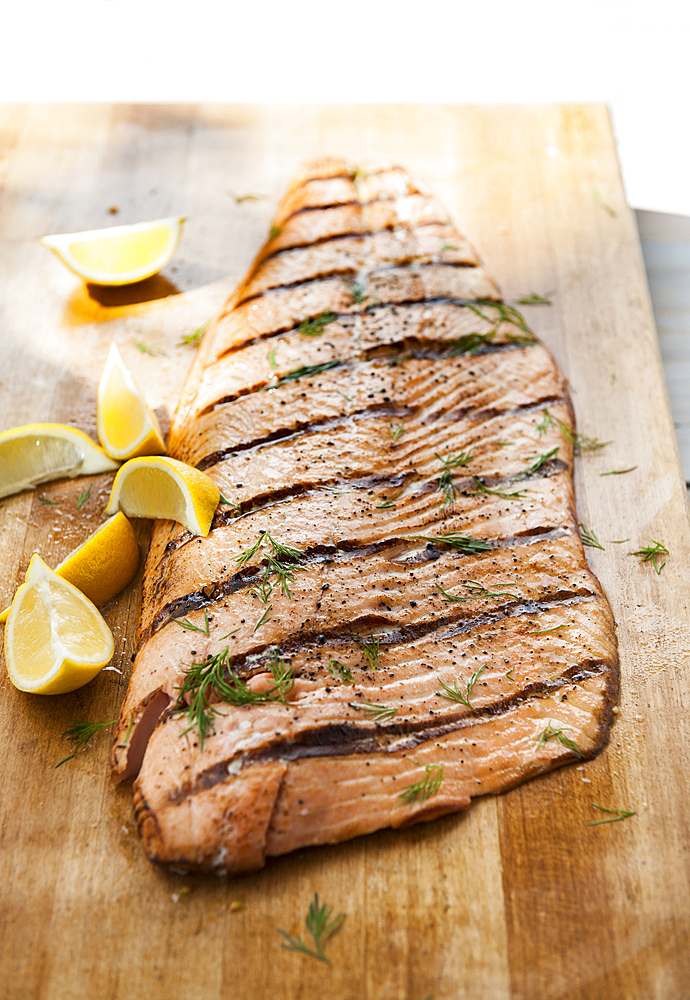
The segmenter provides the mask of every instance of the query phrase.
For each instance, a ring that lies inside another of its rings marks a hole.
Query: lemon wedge
[[[79,590],[52,571],[38,555],[33,555],[27,572],[25,583],[18,589],[11,607],[5,632],[5,650],[7,670],[11,681],[19,690],[40,694],[59,694],[73,691],[89,682],[112,658],[114,650],[113,634],[97,609]]]
[[[123,361],[116,346],[113,342],[98,386],[97,403],[97,422],[99,441],[110,458],[122,460],[144,455],[164,455],[166,448],[158,420],[147,405],[139,388]]]
[[[101,607],[113,598],[131,582],[138,570],[140,558],[138,543],[132,526],[123,513],[119,512],[104,522],[79,546],[68,555],[55,569],[56,574],[79,589],[95,606]],[[0,614],[0,624],[8,618],[10,607]]]
[[[167,265],[172,258],[180,239],[184,218],[167,218],[154,221],[75,233],[46,236],[41,239],[41,243],[53,250],[72,271],[87,281],[103,285],[121,285],[140,281],[155,274]]]
[[[60,424],[38,423],[12,429],[0,434],[0,498],[57,478],[72,477],[110,471],[118,468],[118,463],[112,460],[86,435],[80,431]]]
[[[138,517],[171,519],[180,523],[195,535],[208,535],[213,517],[220,499],[220,492],[214,482],[204,473],[184,463],[165,457],[152,456],[132,459],[121,466],[114,480],[106,512],[112,514],[120,510],[129,516]]]

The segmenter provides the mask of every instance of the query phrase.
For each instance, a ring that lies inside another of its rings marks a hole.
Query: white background
[[[676,0],[567,0],[473,0],[469,2],[366,0],[344,2],[223,0],[14,0],[11,8],[6,0],[1,22],[0,101],[347,103],[356,102],[447,102],[452,103],[605,102],[611,109],[628,198],[634,207],[690,215],[690,3]]]

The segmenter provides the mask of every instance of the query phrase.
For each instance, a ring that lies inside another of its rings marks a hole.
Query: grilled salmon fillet
[[[267,244],[204,338],[173,422],[169,452],[213,477],[223,496],[208,537],[199,539],[172,522],[157,522],[148,554],[135,666],[113,743],[113,774],[117,781],[134,776],[135,813],[148,857],[178,870],[235,873],[260,868],[269,855],[423,821],[468,807],[473,796],[496,793],[562,764],[594,756],[607,741],[618,691],[618,655],[611,610],[586,561],[577,526],[572,481],[574,415],[563,375],[517,311],[503,303],[497,287],[439,203],[398,166],[361,170],[338,158],[306,164],[280,206]]]

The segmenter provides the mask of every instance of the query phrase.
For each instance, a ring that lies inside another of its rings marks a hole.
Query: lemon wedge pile
[[[182,232],[183,218],[167,218],[148,222],[77,233],[44,236],[41,242],[53,250],[72,271],[88,282],[104,285],[122,285],[140,281],[157,273],[169,263],[177,247]]]
[[[131,517],[165,518],[177,521],[195,535],[208,535],[214,514],[220,499],[219,489],[206,474],[186,464],[167,457],[152,456],[132,459],[120,468],[115,478],[106,512],[110,514],[120,511]]]
[[[102,523],[85,541],[68,555],[55,569],[55,574],[75,586],[97,607],[101,607],[112,599],[131,582],[138,570],[140,558],[138,545],[132,525],[121,512]],[[7,619],[10,609],[0,613],[0,624]]]
[[[95,606],[74,586],[49,569],[38,555],[34,555],[27,571],[25,583],[18,589],[10,610],[4,636],[7,671],[12,682],[19,690],[40,694],[60,694],[75,690],[92,680],[114,655],[114,643],[112,633]]]
[[[83,432],[67,426],[50,423],[37,423],[12,429],[0,434],[0,498],[57,478],[96,474],[114,470],[119,466]]]
[[[105,368],[99,382],[97,398],[97,422],[99,441],[110,458],[122,460],[144,455],[163,455],[166,449],[159,423],[147,405],[132,375],[123,362],[117,347],[113,342],[110,349]]]

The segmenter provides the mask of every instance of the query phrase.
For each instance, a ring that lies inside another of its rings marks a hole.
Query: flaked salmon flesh
[[[184,388],[171,430],[169,454],[208,473],[223,495],[208,538],[194,537],[177,523],[157,521],[147,561],[134,669],[113,741],[113,778],[134,777],[135,816],[149,858],[178,870],[231,874],[259,869],[268,856],[433,819],[468,807],[475,796],[499,793],[554,767],[592,757],[607,743],[618,693],[618,655],[612,613],[599,583],[587,566],[576,517],[572,478],[574,417],[565,379],[519,313],[504,303],[496,285],[438,201],[397,165],[361,170],[344,160],[327,158],[304,165],[277,211],[270,238],[206,335]],[[203,740],[181,692],[192,670],[207,670],[216,658],[226,682],[245,691],[244,703],[226,701],[211,684],[205,704],[211,721]]]

